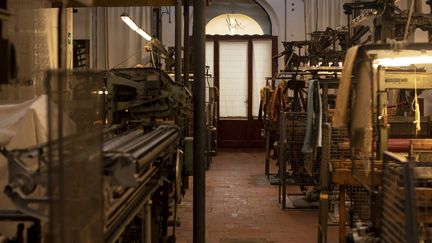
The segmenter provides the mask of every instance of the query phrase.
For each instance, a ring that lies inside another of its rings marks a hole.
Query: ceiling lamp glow
[[[139,27],[128,15],[122,13],[121,18],[132,30],[136,32],[140,35],[145,39],[148,41],[151,41],[152,39],[152,37]]]
[[[392,67],[403,66],[407,66],[419,64],[432,64],[432,56],[428,56],[424,55],[422,56],[411,56],[401,57],[387,58],[383,58],[375,59],[373,63],[374,65],[379,66],[387,66]]]

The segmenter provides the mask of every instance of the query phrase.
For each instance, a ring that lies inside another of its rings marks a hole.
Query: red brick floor
[[[253,150],[226,150],[219,151],[206,175],[206,243],[229,243],[233,242],[252,243],[263,243],[316,242],[317,232],[318,210],[300,211],[282,211],[278,204],[278,187],[269,184],[264,175],[264,152]],[[192,188],[187,191],[182,203],[179,207],[178,212],[182,224],[177,230],[177,243],[187,243],[192,242]],[[328,242],[334,242],[338,232],[332,227]]]

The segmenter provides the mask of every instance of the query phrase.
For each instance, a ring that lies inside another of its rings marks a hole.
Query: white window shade
[[[222,41],[220,44],[220,70],[219,83],[220,99],[219,97],[220,105],[220,117],[225,118],[233,117],[240,118],[247,118],[247,107],[248,97],[247,88],[248,78],[247,55],[248,57],[247,48],[247,41]]]
[[[260,89],[265,86],[265,78],[272,76],[272,40],[253,40],[253,74],[252,97],[252,115],[257,118],[258,114],[260,101]]]

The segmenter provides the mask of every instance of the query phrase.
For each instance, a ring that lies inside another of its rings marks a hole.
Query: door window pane
[[[245,41],[220,41],[220,53],[219,57],[220,61],[220,77],[219,81],[220,101],[220,117],[234,117],[247,118],[247,103],[248,99],[247,88],[248,79],[247,54],[247,47],[248,43]]]
[[[255,118],[258,116],[260,100],[260,89],[265,86],[265,78],[272,76],[272,40],[253,40],[253,70],[252,105],[252,114]]]

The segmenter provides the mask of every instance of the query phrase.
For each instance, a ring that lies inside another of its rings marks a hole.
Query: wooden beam
[[[342,185],[362,185],[362,183],[356,178],[352,175],[352,171],[349,169],[337,169],[331,173],[331,177],[332,183]],[[362,174],[361,178],[363,182],[367,183],[368,187],[372,185],[372,176],[371,174],[367,176],[366,177],[365,172],[361,172],[358,174]],[[381,185],[382,173],[381,171],[376,171],[374,175],[374,185]]]
[[[93,0],[89,2],[92,2],[91,7],[120,7],[141,6],[175,6],[175,0]],[[90,7],[87,5],[82,3],[75,0],[73,0],[69,2],[68,7]],[[209,5],[210,4],[212,0],[207,0],[207,5]],[[192,0],[189,0],[190,4],[192,4]]]

